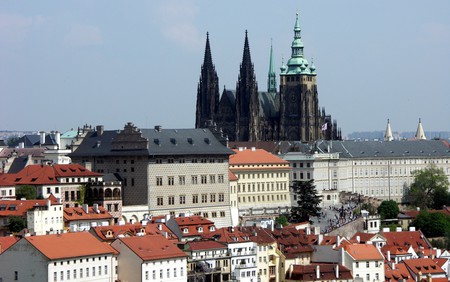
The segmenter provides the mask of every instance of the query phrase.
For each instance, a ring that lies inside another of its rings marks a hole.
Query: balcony
[[[256,264],[254,263],[244,263],[242,264],[237,264],[235,268],[236,269],[243,269],[252,268],[256,268]]]

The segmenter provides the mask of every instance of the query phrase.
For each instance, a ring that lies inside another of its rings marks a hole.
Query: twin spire
[[[425,140],[427,139],[425,135],[421,121],[420,117],[415,137],[416,140]],[[390,122],[389,118],[387,121],[387,125],[386,130],[384,136],[384,141],[390,141],[394,140],[394,139],[391,128]]]

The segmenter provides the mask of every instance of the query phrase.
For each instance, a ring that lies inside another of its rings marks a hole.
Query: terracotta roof
[[[0,174],[0,186],[5,187],[13,187],[15,186],[13,182],[9,180],[7,175],[3,174]]]
[[[26,216],[26,212],[34,207],[40,207],[47,206],[47,199],[42,199],[44,200],[0,200],[0,217],[13,216]],[[52,205],[57,204],[57,202],[51,200]]]
[[[357,232],[351,239],[352,241],[360,243],[364,244],[365,243],[368,241],[372,240],[377,234],[366,233],[362,232]],[[357,241],[357,237],[359,236],[359,242]]]
[[[99,226],[91,228],[90,232],[94,234],[101,240],[110,242],[122,236],[124,237],[135,236],[142,231],[144,231],[145,235],[158,235],[163,236],[163,231],[168,235],[168,239],[173,240],[177,240],[177,238],[164,224],[150,223],[144,226],[140,223],[135,223],[133,224],[118,225],[104,226]]]
[[[239,230],[239,228],[235,227],[224,227],[203,235],[203,238],[213,238],[217,240],[218,242],[227,243],[234,243],[251,242],[249,235]]]
[[[49,235],[24,237],[22,240],[26,240],[43,254],[43,255],[52,260],[57,259],[82,257],[89,256],[109,254],[115,253],[114,249],[108,245],[103,243],[95,238],[93,235],[87,232],[76,232],[72,233],[68,233]]]
[[[405,282],[413,282],[415,281],[412,277],[406,266],[402,263],[394,264],[396,269],[392,269],[392,268],[389,264],[385,263],[384,265],[385,269],[385,281],[399,281],[401,280]]]
[[[427,273],[436,274],[441,274],[441,273],[445,274],[445,271],[430,258],[416,258],[418,259],[413,259],[403,260],[403,263],[408,267],[409,271],[415,274],[416,275],[420,272],[424,275],[429,274]]]
[[[237,181],[238,179],[238,178],[230,169],[229,172],[229,180],[232,181]]]
[[[288,165],[289,162],[278,157],[262,149],[254,149],[256,150],[248,149],[240,151],[241,150],[234,150],[235,154],[230,156],[229,161],[230,166],[236,165],[253,164],[277,164]]]
[[[350,245],[345,245],[344,249],[350,256],[356,260],[384,260],[383,256],[380,252],[374,245],[366,244],[354,244]]]
[[[415,210],[411,210],[413,211],[405,211],[401,213],[409,217],[414,219],[419,215],[421,211]],[[450,210],[449,212],[448,208],[444,208],[446,209],[438,210],[427,210],[427,212],[432,213],[441,213],[445,215],[450,215]]]
[[[58,184],[60,178],[69,177],[97,177],[102,175],[88,170],[82,166],[78,164],[68,164],[64,165],[56,164],[52,166],[46,165],[29,165],[14,175],[14,184],[20,184],[42,185],[49,184]]]
[[[393,260],[392,256],[395,256],[408,255],[408,246],[398,246],[390,245],[386,245],[381,248],[381,251],[385,256],[387,259],[387,252],[389,251],[391,256],[391,260]]]
[[[159,235],[148,235],[146,236],[140,236],[120,238],[118,239],[144,261],[161,259],[172,258],[180,258],[187,257],[187,255],[177,247],[174,243]]]
[[[254,226],[248,227],[239,227],[239,230],[249,235],[251,241],[252,241],[258,244],[270,244],[276,242],[276,240],[271,234],[270,230],[259,227],[252,227]]]
[[[17,237],[13,236],[3,236],[5,237],[0,237],[0,254],[3,252],[19,240]]]
[[[399,232],[382,232],[381,235],[386,239],[387,245],[404,246],[412,246],[415,251],[422,249],[428,249],[432,248],[421,231],[403,231]]]
[[[438,265],[441,267],[442,267],[448,262],[448,258],[434,258],[433,261]]]
[[[203,234],[207,234],[211,232],[210,230],[215,230],[214,222],[211,221],[201,216],[186,216],[182,217],[177,217],[173,218],[177,223],[180,229],[180,231],[183,237],[202,236]],[[185,228],[189,231],[184,232]]]
[[[88,207],[88,213],[81,207],[72,207],[64,208],[64,214],[63,212],[64,220],[65,221],[89,220],[111,219],[112,219],[112,215],[103,207],[99,206],[97,211],[92,207]]]
[[[343,265],[329,264],[312,264],[310,265],[292,265],[292,269],[288,269],[286,272],[286,280],[307,281],[320,281],[343,280],[354,280],[350,270]],[[317,267],[319,267],[320,278],[317,278]],[[339,277],[336,277],[336,267],[338,267],[339,273]]]
[[[186,250],[191,251],[208,250],[223,249],[227,249],[227,247],[225,244],[212,240],[193,240],[195,241],[190,241],[186,243],[187,247]]]

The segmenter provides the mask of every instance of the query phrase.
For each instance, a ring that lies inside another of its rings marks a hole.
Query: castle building
[[[301,37],[301,30],[298,15],[297,16],[294,28],[294,37],[291,47],[291,56],[286,65],[282,64],[281,68],[279,89],[277,92],[277,82],[275,69],[273,61],[273,49],[271,45],[267,88],[267,92],[259,92],[251,56],[247,31],[246,30],[242,62],[235,90],[224,89],[220,97],[219,90],[219,80],[212,59],[209,37],[207,32],[205,52],[197,92],[196,121],[196,128],[203,128],[213,124],[220,128],[230,141],[271,141],[286,140],[308,142],[321,139],[330,140],[341,139],[341,134],[336,121],[332,121],[331,116],[326,114],[324,109],[319,108],[316,74],[316,69],[313,63],[309,64],[304,55],[304,47]]]

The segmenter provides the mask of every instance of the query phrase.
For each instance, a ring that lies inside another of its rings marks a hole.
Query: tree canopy
[[[7,226],[10,232],[15,233],[22,231],[26,226],[26,224],[23,218],[19,216],[9,216],[8,220],[9,222]]]
[[[399,213],[399,208],[397,203],[393,200],[386,200],[381,203],[377,210],[378,210],[378,214],[380,215],[382,220],[387,219],[395,219]]]
[[[409,197],[411,204],[412,204],[423,209],[431,208],[436,209],[442,209],[442,207],[448,203],[449,195],[448,189],[449,185],[447,176],[442,168],[437,168],[434,164],[424,169],[413,172],[414,180],[410,187]]]
[[[16,188],[16,199],[20,199],[24,198],[28,200],[32,200],[36,199],[36,188],[30,185],[22,185]]]
[[[450,233],[450,216],[444,214],[439,212],[433,212],[431,213],[426,211],[422,211],[411,224],[411,226],[414,226],[422,231],[426,237],[440,237]]]
[[[318,195],[314,184],[314,180],[310,180],[308,181],[294,181],[291,187],[297,198],[297,205],[292,207],[290,215],[290,222],[296,223],[301,222],[308,221],[312,223],[311,217],[320,217],[321,213],[320,203],[322,202],[321,196]]]

